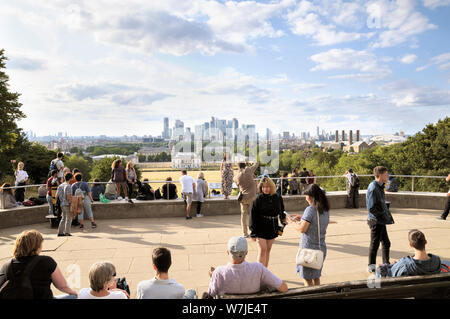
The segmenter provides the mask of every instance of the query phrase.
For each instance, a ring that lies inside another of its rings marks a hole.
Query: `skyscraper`
[[[169,131],[169,119],[170,118],[166,117],[164,119],[164,127],[162,135],[163,138],[166,139],[170,138]]]

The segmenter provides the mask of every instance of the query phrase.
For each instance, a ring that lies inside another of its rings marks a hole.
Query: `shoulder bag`
[[[321,248],[320,243],[320,223],[319,214],[316,208],[318,228],[319,244],[319,250],[303,248],[303,239],[301,245],[298,251],[296,257],[296,262],[297,266],[303,266],[309,268],[317,269],[321,269],[323,265],[324,255],[320,248]]]

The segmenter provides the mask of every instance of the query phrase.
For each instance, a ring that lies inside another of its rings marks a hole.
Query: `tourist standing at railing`
[[[292,172],[291,175],[292,179],[290,179],[289,184],[289,194],[292,195],[299,195],[300,183],[299,179],[296,177],[299,177],[298,170],[296,167]]]
[[[358,208],[359,206],[358,202],[359,196],[359,178],[354,172],[351,168],[342,176],[346,177],[346,183],[347,199],[346,208]]]
[[[121,194],[123,191],[124,197],[126,200],[128,199],[127,194],[126,173],[126,171],[121,160],[120,159],[116,159],[112,164],[111,180],[116,184],[116,187],[118,200],[122,200]]]
[[[373,169],[375,179],[368,187],[366,195],[366,202],[368,213],[368,223],[371,233],[369,252],[369,263],[368,272],[375,272],[376,266],[376,255],[381,241],[382,244],[382,254],[383,264],[389,264],[389,257],[391,244],[388,235],[386,225],[393,224],[394,222],[393,218],[386,204],[385,199],[384,187],[388,180],[389,176],[387,168],[382,166],[378,166]]]
[[[18,205],[13,194],[11,187],[11,185],[7,183],[5,183],[0,187],[4,188],[10,188],[9,189],[2,189],[0,194],[3,198],[4,204],[4,209],[8,209],[13,208],[18,206]]]
[[[52,169],[57,169],[58,173],[57,177],[58,177],[60,183],[63,183],[64,181],[64,174],[63,170],[64,168],[64,164],[62,160],[63,156],[64,156],[63,153],[59,152],[57,155],[57,158],[52,160],[50,164],[50,171],[54,170]]]
[[[192,177],[187,175],[187,171],[186,170],[182,170],[181,175],[182,175],[179,180],[180,184],[181,184],[182,188],[181,192],[186,206],[186,219],[188,220],[193,218],[190,216],[191,204],[192,206],[193,195],[196,189],[196,185]]]
[[[91,227],[96,228],[97,226],[95,222],[93,217],[92,206],[93,199],[90,191],[88,183],[82,181],[82,174],[78,172],[75,176],[76,182],[72,186],[72,196],[75,196],[77,189],[80,189],[83,193],[84,198],[82,204],[82,209],[81,214],[78,215],[78,220],[80,224],[80,229],[84,229],[84,219],[85,213],[91,222]]]
[[[447,194],[447,199],[446,203],[445,208],[442,214],[438,219],[442,220],[446,220],[447,217],[449,213],[450,209],[450,188]],[[450,182],[450,174],[448,174],[448,176],[446,178],[446,182]]]
[[[292,217],[287,216],[287,221],[293,224],[295,229],[301,233],[301,237],[299,245],[300,249],[306,248],[307,249],[320,250],[324,253],[323,261],[325,261],[327,250],[325,239],[326,237],[326,232],[329,222],[329,202],[326,196],[325,191],[315,184],[310,184],[305,190],[304,194],[309,205],[305,210],[302,216],[294,214],[291,215]],[[318,269],[297,265],[297,271],[304,282],[305,286],[311,286],[320,285],[320,279],[323,265],[322,263],[322,268]]]
[[[310,169],[308,177],[307,176],[306,181],[308,185],[315,184],[316,184],[316,180],[315,176],[312,169],[311,171]]]
[[[137,175],[133,164],[130,160],[126,166],[126,176],[128,191],[128,202],[133,203],[132,199],[133,187],[136,183],[137,184],[139,189],[141,186],[141,182],[137,179]]]
[[[225,153],[223,157],[223,161],[222,161],[220,169],[222,180],[222,192],[225,196],[225,199],[229,199],[229,195],[231,194],[232,190],[233,179],[234,175],[232,167],[232,164],[229,159],[226,153]]]
[[[302,168],[304,169],[300,172],[300,177],[302,177],[299,184],[300,186],[299,193],[301,196],[304,192],[306,188],[307,184],[306,178],[309,176],[309,173],[306,168]]]
[[[18,163],[18,168],[15,172],[15,185],[16,187],[21,186],[25,186],[25,185],[28,180],[28,175],[26,171],[24,169],[24,165],[23,161]],[[21,188],[16,188],[14,193],[16,201],[16,202],[21,203],[25,200],[25,188],[23,187],[19,187]]]
[[[289,183],[287,176],[288,178],[288,172],[285,172],[280,179],[278,179],[277,183],[277,187],[276,191],[279,196],[283,196],[287,194]]]
[[[238,199],[240,203],[241,213],[241,224],[244,237],[249,237],[248,230],[248,217],[251,205],[256,196],[256,183],[254,180],[255,176],[254,175],[257,168],[259,164],[257,162],[250,167],[246,167],[246,163],[242,162],[239,165],[239,170],[238,174],[233,178],[240,191],[240,195]]]
[[[197,201],[197,212],[196,217],[203,217],[203,215],[201,212],[201,207],[205,197],[207,196],[208,192],[208,184],[204,177],[204,173],[200,172],[197,177],[196,185],[194,195],[193,201]]]
[[[75,178],[75,175],[79,173],[81,173],[81,172],[78,168],[74,168],[72,171],[72,176],[73,176],[71,180],[70,179],[69,183],[71,186],[75,183],[77,182]]]
[[[65,181],[63,184],[59,185],[57,191],[56,196],[56,200],[60,199],[60,205],[62,212],[62,217],[59,225],[58,232],[58,236],[71,236],[70,232],[72,220],[72,216],[70,210],[70,205],[72,198],[72,190],[69,182],[72,177],[72,173],[67,173],[64,177]]]
[[[56,192],[57,188],[59,185],[59,181],[57,176],[59,172],[55,169],[51,171],[51,175],[48,179],[46,183],[47,194],[46,197],[47,201],[49,205],[49,215],[56,215],[54,211],[54,207],[53,200],[56,196]]]
[[[276,237],[278,237],[279,225],[279,221],[284,225],[286,222],[286,217],[284,213],[284,206],[282,198],[276,192],[276,187],[273,181],[267,177],[263,177],[258,185],[259,193],[252,205],[250,224],[250,228],[251,232],[250,237],[257,242],[258,250],[257,260],[266,267],[268,267],[272,245]]]

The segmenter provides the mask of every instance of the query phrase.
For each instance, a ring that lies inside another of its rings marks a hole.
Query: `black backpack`
[[[34,299],[34,294],[33,289],[30,278],[30,274],[39,260],[37,256],[30,261],[23,271],[16,275],[14,275],[12,265],[13,261],[12,259],[10,263],[7,268],[6,279],[7,279],[4,283],[0,288],[0,299]]]

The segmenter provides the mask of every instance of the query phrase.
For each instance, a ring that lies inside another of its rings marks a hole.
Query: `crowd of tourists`
[[[285,211],[282,194],[285,180],[281,179],[277,185],[265,174],[258,183],[254,180],[258,163],[249,166],[239,162],[239,172],[234,176],[225,159],[221,169],[226,181],[224,194],[230,196],[229,181],[234,181],[239,188],[238,201],[240,205],[242,235],[230,239],[226,248],[231,260],[227,265],[209,268],[210,279],[208,291],[203,294],[202,298],[213,298],[225,294],[252,293],[267,289],[283,292],[288,290],[287,284],[268,270],[271,250],[274,242],[288,224],[300,233],[299,247],[294,267],[305,286],[319,285],[323,267],[327,254],[326,235],[330,217],[330,207],[325,190],[316,184],[312,171],[293,172],[294,177],[306,177],[295,184],[288,181],[288,189],[304,195],[308,205],[302,215],[290,214]],[[116,271],[113,264],[106,261],[95,263],[89,271],[90,288],[84,288],[77,292],[69,288],[55,260],[46,256],[41,256],[43,237],[38,231],[24,231],[16,240],[12,260],[4,264],[0,271],[0,298],[19,296],[25,292],[18,293],[15,289],[27,289],[26,285],[18,285],[13,283],[28,275],[33,289],[27,292],[35,298],[53,298],[51,283],[64,294],[56,298],[96,299],[101,298],[121,299],[130,298],[130,293],[126,283],[116,280]],[[422,275],[440,273],[443,266],[439,257],[426,252],[425,247],[427,243],[424,233],[416,229],[409,231],[408,238],[410,246],[414,251],[414,256],[409,256],[391,264],[390,257],[390,241],[387,228],[394,220],[385,199],[385,185],[390,181],[387,167],[378,166],[373,169],[374,179],[368,187],[366,195],[367,223],[370,230],[370,240],[367,271],[383,276]],[[92,212],[91,203],[103,195],[100,185],[96,183],[90,188],[79,171],[65,168],[58,153],[58,158],[51,162],[51,172],[46,185],[49,210],[53,213],[55,201],[59,203],[62,217],[58,230],[58,236],[69,236],[73,218],[78,219],[80,229],[84,227],[83,218],[88,217],[92,228],[97,227]],[[172,263],[170,251],[163,247],[153,250],[152,260],[155,275],[152,279],[141,281],[137,287],[137,298],[143,299],[164,298],[199,298],[194,290],[185,288],[169,277],[169,269]],[[156,198],[155,193],[146,180],[140,182],[131,163],[124,168],[120,159],[112,163],[110,185],[114,185],[116,198],[123,197],[132,204],[130,189],[136,184],[140,188],[145,187]],[[209,189],[201,172],[196,181],[183,170],[180,179],[182,197],[186,205],[186,219],[191,219],[190,210],[193,201],[198,201],[197,217],[202,217],[201,205]],[[357,207],[359,178],[350,168],[345,175],[347,181],[348,207]],[[248,239],[255,241],[257,245],[257,262],[247,262]],[[161,191],[170,199],[175,198],[176,186],[168,180]],[[15,178],[22,184],[28,177],[21,163]],[[380,243],[382,247],[382,264],[377,267],[376,258]],[[448,201],[446,209],[448,215]]]

